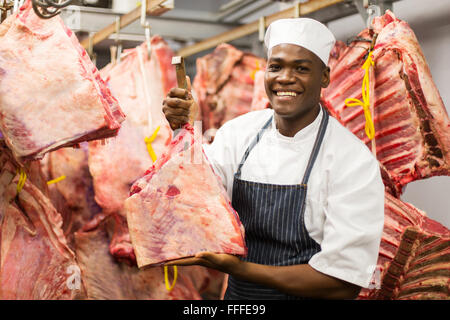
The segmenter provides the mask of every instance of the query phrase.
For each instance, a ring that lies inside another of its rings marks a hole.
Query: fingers
[[[200,259],[199,259],[195,257],[190,257],[188,258],[178,259],[170,261],[164,264],[167,266],[174,266],[172,265],[180,266],[184,266],[197,265],[201,263]]]
[[[189,118],[190,110],[193,100],[184,100],[180,98],[176,98],[168,97],[163,102],[163,108],[162,110],[172,129],[175,130],[181,127],[185,124],[189,122]]]
[[[204,262],[203,266],[213,268],[226,273],[230,273],[236,270],[241,261],[237,256],[229,254],[219,254],[211,252],[200,252],[195,255],[196,258],[200,259]]]
[[[200,252],[195,255],[195,257],[201,264],[203,266],[220,270],[224,269],[223,268],[223,265],[222,267],[223,262],[220,256],[222,255],[210,252]]]
[[[195,255],[196,258],[202,258],[208,260],[213,261],[215,260],[215,256],[217,256],[217,254],[205,251],[201,252],[200,252]]]
[[[200,265],[206,265],[210,266],[214,259],[215,254],[214,253],[206,252],[199,252],[201,253],[197,253],[194,257],[190,257],[179,259],[169,261],[164,264],[167,266],[171,266],[175,265],[179,266]]]
[[[163,102],[164,107],[162,108],[166,107],[166,109],[181,109],[177,111],[184,112],[189,112],[189,110],[193,102],[193,100],[186,100],[179,98],[167,97],[169,98],[164,99]]]
[[[191,91],[191,83],[190,78],[186,76],[187,85],[187,89],[176,88],[172,88],[168,93],[166,98],[163,102],[163,112],[170,125],[173,131],[180,128],[187,123],[192,123],[196,116],[198,112],[198,107],[192,96]]]
[[[173,131],[179,128],[180,128],[185,124],[189,122],[189,110],[188,110],[181,108],[170,108],[165,106],[163,109],[164,114],[170,125]]]
[[[180,266],[184,266],[199,265],[205,267],[212,268],[222,272],[228,273],[232,273],[237,269],[241,262],[239,258],[233,255],[227,254],[218,254],[210,252],[199,252],[193,257],[186,258],[169,261],[164,265],[171,266],[175,265]]]
[[[173,88],[169,91],[167,96],[171,98],[189,99],[190,95],[190,94],[189,90],[175,87],[176,88]]]

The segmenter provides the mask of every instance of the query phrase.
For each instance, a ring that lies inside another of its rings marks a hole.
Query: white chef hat
[[[318,56],[324,63],[326,66],[328,63],[329,55],[336,41],[334,36],[330,30],[325,25],[318,21],[310,18],[293,18],[289,19],[279,19],[270,24],[265,35],[265,45],[268,51],[278,44],[292,44],[301,46],[309,50]]]

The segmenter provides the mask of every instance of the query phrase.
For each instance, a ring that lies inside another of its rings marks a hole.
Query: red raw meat
[[[158,264],[169,260],[192,256],[201,251],[207,251],[240,255],[246,255],[246,250],[244,236],[244,229],[218,177],[213,171],[201,147],[200,138],[195,139],[192,126],[186,125],[173,141],[167,154],[160,158],[146,174],[132,186],[131,195],[125,202],[125,209],[132,242],[139,267]]]
[[[124,116],[116,100],[112,95],[95,67],[73,33],[66,27],[59,16],[49,19],[41,19],[33,11],[31,1],[27,0],[18,13],[11,16],[0,25],[0,128],[7,144],[11,149],[15,157],[20,161],[31,159],[41,159],[45,153],[62,147],[75,145],[83,141],[105,138],[116,135]]]
[[[373,32],[367,29],[361,32],[351,45],[344,50],[337,49],[338,59],[331,71],[331,84],[322,91],[322,102],[337,119],[371,148],[371,144],[364,132],[365,119],[361,107],[346,108],[344,101],[348,98],[361,98],[361,89],[364,72],[361,68],[373,37],[377,34],[374,49],[374,72],[375,92],[370,93],[373,104],[373,117],[375,125],[375,141],[377,158],[389,177],[397,195],[401,194],[404,186],[412,181],[438,175],[450,175],[450,121],[445,107],[431,76],[430,71],[415,35],[407,23],[397,18],[388,10],[384,16],[374,19]]]
[[[200,109],[200,114],[203,125],[203,131],[210,129],[218,129],[221,125],[227,121],[250,111],[252,105],[253,89],[256,71],[265,69],[266,63],[264,59],[238,50],[229,44],[221,44],[211,53],[201,58],[197,59],[197,73],[193,83],[193,88],[196,94]]]
[[[195,265],[192,266],[184,267],[181,271],[185,276],[191,279],[196,289],[204,300],[220,300],[224,282],[225,274],[217,270]]]
[[[87,299],[98,300],[197,300],[201,298],[190,277],[185,275],[184,268],[178,266],[178,278],[172,291],[167,291],[164,280],[164,271],[162,267],[149,268],[145,270],[139,270],[137,267],[115,261],[109,252],[109,244],[114,228],[114,219],[108,218],[99,223],[92,229],[88,231],[80,231],[75,233],[76,253],[81,270],[82,278],[86,288]],[[173,281],[173,274],[170,273],[169,280]],[[172,267],[168,269],[172,273]]]
[[[16,196],[17,192],[18,174],[12,181],[8,181],[12,174],[6,174],[7,168],[17,171],[13,162],[9,162],[2,169],[1,179],[2,203],[3,217],[0,230],[0,299],[22,299],[40,300],[69,299],[80,298],[84,296],[84,288],[80,280],[79,270],[74,254],[69,248],[61,228],[62,218],[52,205],[49,199],[32,183],[41,179],[34,177],[33,170],[27,172],[29,177],[26,181],[20,193]]]
[[[265,72],[261,70],[262,71],[257,71],[255,74],[255,81],[253,94],[251,106],[251,111],[262,110],[260,109],[270,108],[270,102],[268,98],[265,90],[264,77]]]
[[[41,163],[43,165],[47,180],[52,180],[65,175],[65,179],[48,186],[51,201],[63,219],[63,223],[62,228],[70,246],[72,246],[73,236],[74,232],[77,231],[89,221],[97,214],[101,212],[101,208],[97,204],[94,199],[94,194],[92,178],[89,171],[88,164],[88,156],[87,143],[82,143],[80,148],[64,148],[48,153]]]
[[[12,155],[9,149],[5,146],[4,140],[0,139],[0,233],[1,231],[1,225],[2,217],[4,216],[4,212],[7,206],[6,190],[15,176],[16,176],[17,165],[13,159],[12,161]],[[0,260],[1,258],[1,249],[0,251]]]
[[[122,214],[123,203],[128,196],[130,187],[153,163],[146,146],[145,137],[151,136],[158,126],[160,127],[156,139],[151,143],[157,157],[161,156],[166,150],[172,138],[172,131],[162,111],[162,101],[169,90],[176,85],[176,77],[175,70],[171,63],[173,52],[161,37],[156,36],[151,39],[152,56],[149,60],[145,43],[134,49],[126,50],[120,64],[107,66],[102,73],[113,93],[120,103],[127,117],[118,133],[117,137],[110,139],[105,143],[94,141],[89,144],[89,168],[93,178],[96,200],[106,213],[117,213]]]
[[[380,290],[376,292],[375,299],[416,300],[430,299],[433,300],[450,300],[450,230],[440,226],[442,230],[438,233],[426,231],[413,227],[407,227],[402,236],[401,241],[395,257],[383,274],[383,277]]]
[[[332,72],[333,72],[338,62],[340,57],[347,48],[347,46],[343,41],[337,40],[335,44],[330,53],[330,54],[328,62],[328,66]]]
[[[385,262],[392,261],[399,246],[402,234],[407,227],[412,226],[422,226],[426,217],[425,213],[409,204],[402,201],[386,193],[385,196],[385,219],[383,233],[380,246],[380,256],[379,265],[383,266]]]
[[[110,252],[118,261],[125,262],[130,265],[136,265],[136,257],[131,241],[127,223],[126,218],[118,214],[113,214],[109,214],[115,220],[115,224],[114,233],[110,243]]]
[[[135,257],[129,236],[125,215],[123,211],[123,203],[128,196],[131,185],[142,176],[153,163],[144,139],[151,136],[158,126],[159,128],[156,138],[151,144],[157,159],[167,150],[172,138],[172,131],[162,111],[162,102],[168,91],[176,85],[176,77],[175,70],[171,63],[173,52],[162,38],[154,35],[151,40],[151,59],[148,58],[148,51],[145,43],[133,49],[126,50],[120,64],[106,66],[102,73],[112,91],[120,102],[127,117],[118,133],[117,137],[108,140],[106,144],[100,141],[89,142],[89,169],[93,178],[96,202],[101,206],[105,214],[113,214],[117,223],[116,233],[110,245],[110,251],[120,261],[128,260],[128,264],[135,264]]]
[[[386,192],[385,195],[385,216],[384,227],[380,245],[379,257],[377,263],[378,275],[385,273],[387,268],[391,265],[395,257],[399,252],[402,240],[402,236],[407,228],[414,228],[429,235],[444,237],[448,238],[450,234],[449,230],[437,222],[427,217],[425,213],[411,205],[398,199]],[[376,298],[378,294],[378,290],[374,289],[362,289],[358,299],[371,299]],[[412,253],[407,252],[408,255]]]

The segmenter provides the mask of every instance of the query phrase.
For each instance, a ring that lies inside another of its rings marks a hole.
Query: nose
[[[283,83],[291,83],[295,82],[295,78],[293,74],[293,71],[289,68],[284,68],[278,75],[277,80],[278,82]]]

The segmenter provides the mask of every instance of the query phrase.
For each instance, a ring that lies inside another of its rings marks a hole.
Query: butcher
[[[384,190],[378,161],[362,142],[328,113],[320,104],[321,89],[327,87],[330,81],[330,70],[327,66],[329,54],[335,43],[335,38],[330,30],[320,22],[308,18],[278,19],[268,27],[265,37],[268,61],[264,79],[266,92],[270,102],[270,108],[248,113],[226,122],[217,132],[212,143],[203,148],[216,173],[221,179],[244,226],[248,255],[242,258],[233,255],[202,252],[193,257],[170,262],[166,265],[200,265],[228,273],[228,281],[224,299],[354,299],[362,288],[370,286],[376,267],[384,219]],[[187,122],[198,107],[190,92],[190,84],[188,89],[172,88],[164,101],[163,111],[172,128],[177,129]]]

